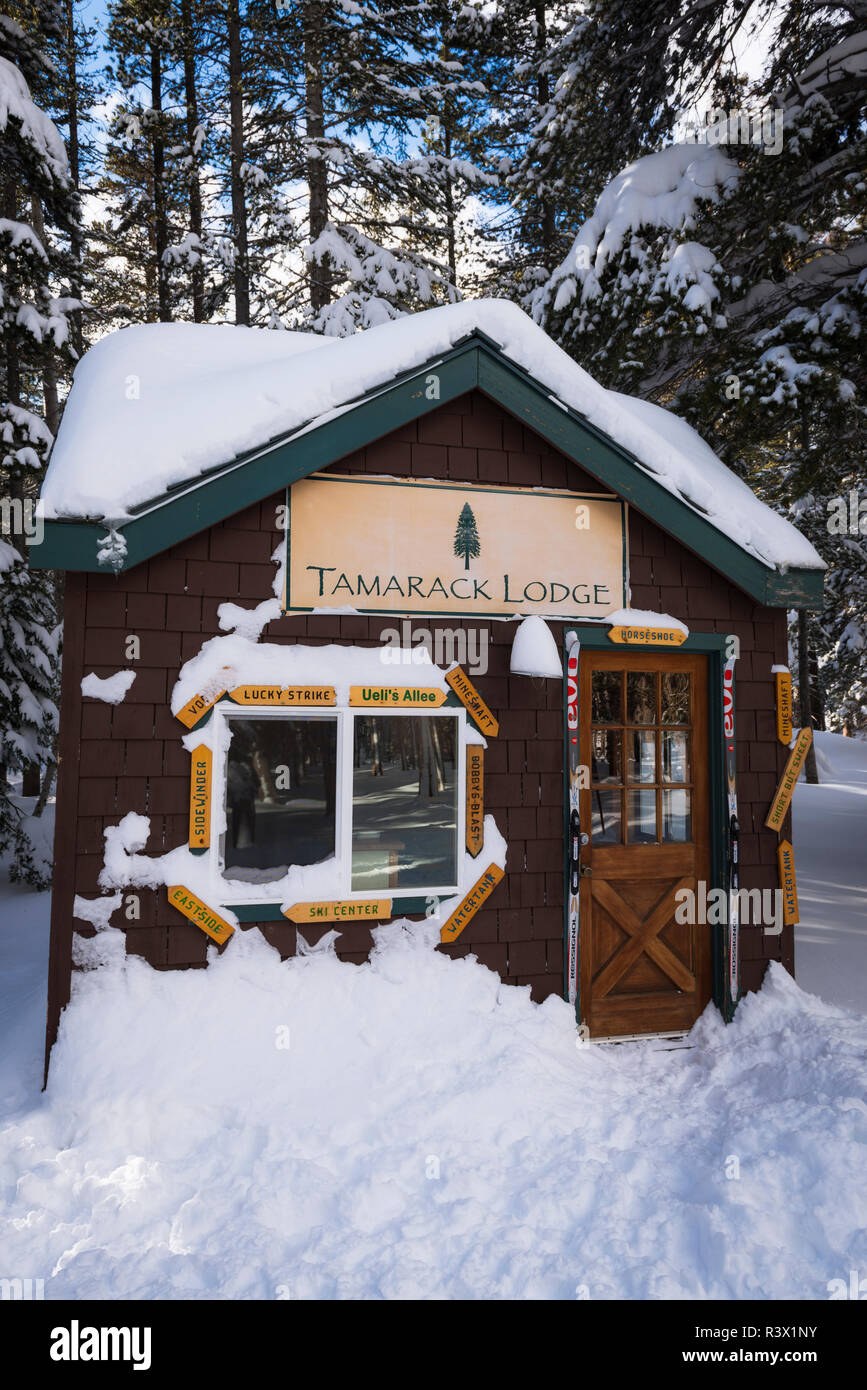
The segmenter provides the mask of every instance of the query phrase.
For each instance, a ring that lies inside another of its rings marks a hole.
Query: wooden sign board
[[[189,830],[189,846],[193,849],[207,849],[210,844],[210,824],[212,756],[211,750],[203,745],[199,745],[192,753],[190,781]]]
[[[222,690],[210,698],[197,694],[181,709],[177,713],[175,717],[189,729],[190,729],[206,714],[226,691]]]
[[[497,886],[504,876],[504,871],[496,863],[491,863],[441,929],[441,944],[453,942],[463,931],[472,917],[481,907]]]
[[[497,737],[499,727],[498,722],[474,686],[459,665],[447,673],[445,679],[451,688],[465,706],[482,732],[491,737]]]
[[[174,907],[219,944],[225,943],[234,932],[234,927],[223,919],[183,885],[174,885],[167,888],[169,901]]]
[[[440,688],[383,686],[351,686],[350,692],[349,706],[365,706],[381,708],[437,708],[444,704],[448,694]]]
[[[687,634],[678,628],[658,628],[618,625],[610,629],[608,635],[611,641],[618,644],[657,646],[680,646],[686,639]]]
[[[785,925],[797,924],[799,920],[799,911],[793,847],[789,840],[784,840],[779,843],[777,854],[780,883],[782,895],[783,921]]]
[[[787,746],[791,743],[793,729],[792,706],[792,678],[789,672],[775,672],[777,734],[779,741]]]
[[[291,921],[298,925],[329,921],[386,920],[392,916],[392,899],[378,899],[376,900],[348,900],[342,901],[297,903],[283,910],[283,914]]]
[[[764,825],[771,829],[779,830],[784,820],[802,767],[812,741],[812,729],[808,727],[801,730],[789,758]]]
[[[323,686],[285,686],[242,685],[232,689],[229,693],[232,700],[239,704],[287,707],[296,706],[333,706],[336,702],[336,694],[333,687]]]
[[[472,857],[476,857],[482,848],[484,837],[484,750],[480,745],[468,744],[466,748],[466,848]]]
[[[285,606],[296,611],[350,607],[363,612],[434,616],[516,617],[533,613],[557,619],[600,620],[626,604],[627,543],[626,504],[617,497],[543,489],[323,474],[298,480],[290,488]]]

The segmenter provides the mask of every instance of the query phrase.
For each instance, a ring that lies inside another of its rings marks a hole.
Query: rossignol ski
[[[728,890],[727,953],[728,988],[731,1011],[737,1002],[739,986],[739,868],[738,864],[739,836],[736,778],[736,757],[734,675],[736,658],[732,657],[725,662],[723,674],[723,714],[728,823],[728,863],[727,870]]]
[[[568,853],[566,906],[566,985],[568,1001],[576,1005],[578,993],[579,902],[581,837],[579,791],[580,787],[579,738],[579,693],[578,672],[580,643],[575,632],[570,630],[565,637],[566,686],[566,727],[568,782]]]

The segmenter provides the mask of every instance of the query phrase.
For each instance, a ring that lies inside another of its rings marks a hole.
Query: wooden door
[[[581,828],[591,836],[581,853],[580,926],[580,1014],[593,1038],[688,1030],[706,1005],[712,992],[709,926],[675,921],[677,891],[686,887],[696,893],[698,881],[709,877],[709,804],[706,658],[697,654],[590,652],[583,650],[580,659],[580,759],[589,769],[589,784],[581,793]]]

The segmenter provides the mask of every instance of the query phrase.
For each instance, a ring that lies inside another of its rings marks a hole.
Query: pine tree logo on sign
[[[476,519],[469,503],[465,503],[459,517],[454,540],[454,555],[465,560],[464,568],[469,570],[469,562],[471,558],[476,558],[481,554],[481,549]]]

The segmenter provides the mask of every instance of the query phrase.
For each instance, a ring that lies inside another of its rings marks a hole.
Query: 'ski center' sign
[[[625,503],[607,496],[561,492],[319,475],[295,483],[289,490],[289,549],[285,606],[291,610],[350,607],[363,611],[499,617],[537,613],[548,617],[598,619],[626,605],[626,536]]]

